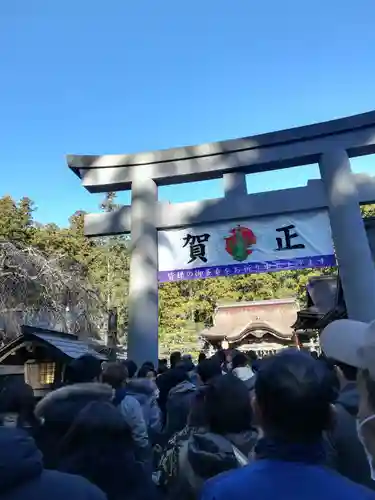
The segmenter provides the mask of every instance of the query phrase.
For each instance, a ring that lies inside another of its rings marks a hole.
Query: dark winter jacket
[[[164,373],[160,375],[156,378],[156,384],[159,390],[159,394],[158,401],[159,407],[162,413],[163,425],[165,424],[167,415],[167,410],[166,406],[170,390],[174,387],[181,382],[181,370],[178,368],[171,368]]]
[[[140,403],[147,428],[151,434],[160,432],[162,428],[162,418],[160,409],[157,402],[157,397],[158,389],[156,385],[152,380],[145,378],[130,379],[126,386],[126,390],[127,394],[134,397]]]
[[[209,480],[204,487],[199,500],[227,500],[231,498],[238,500],[248,500],[254,494],[255,500],[289,500],[293,499],[314,500],[331,500],[335,499],[346,500],[375,500],[375,493],[370,490],[348,480],[336,472],[324,467],[324,448],[322,443],[316,443],[312,445],[287,445],[283,443],[262,440],[258,448],[259,458],[246,467],[225,473]]]
[[[170,390],[167,403],[167,419],[165,433],[168,439],[175,433],[180,431],[187,425],[188,417],[192,404],[192,402],[197,390],[196,386],[188,380],[184,380]]]
[[[261,364],[261,360],[260,359],[256,359],[251,361],[251,367],[255,374],[259,369]]]
[[[335,404],[336,414],[335,425],[333,430],[327,434],[328,446],[328,465],[336,470],[344,476],[353,481],[366,486],[375,490],[375,481],[371,481],[370,470],[363,447],[358,438],[356,427],[356,419],[359,403],[359,394],[355,382],[349,382],[341,391]]]
[[[108,500],[154,500],[156,496],[156,489],[151,480],[151,476],[146,474],[142,466],[136,462],[135,449],[130,430],[120,412],[111,403],[101,402],[93,402],[87,406],[80,412],[62,443],[60,449],[58,469],[63,471],[83,476],[99,487],[107,494]]]
[[[104,493],[85,479],[81,477],[53,471],[44,470],[41,452],[37,448],[33,439],[22,429],[0,427],[0,500],[48,500],[52,499],[57,500],[77,499],[84,500],[106,500]]]
[[[200,385],[201,385],[201,381],[197,372],[196,367],[195,369],[189,372],[189,379],[192,383],[193,384],[197,387]]]
[[[237,367],[239,368],[235,368],[232,372],[236,377],[243,381],[247,388],[248,388],[249,392],[253,391],[255,387],[256,376],[253,371],[250,367]]]
[[[249,431],[235,435],[222,436],[203,430],[192,429],[189,435],[179,441],[174,451],[175,456],[170,455],[174,469],[170,469],[169,477],[162,475],[163,487],[169,499],[177,498],[181,500],[193,500],[197,498],[204,482],[208,479],[226,471],[247,465],[250,454],[255,445],[257,436],[256,432]]]
[[[38,446],[43,453],[45,466],[48,468],[55,468],[59,444],[70,428],[73,422],[81,410],[90,403],[94,401],[102,401],[111,402],[113,395],[113,391],[111,387],[107,385],[98,383],[82,383],[66,386],[58,389],[50,393],[38,403],[35,409],[36,416],[41,419],[43,423],[36,437]]]

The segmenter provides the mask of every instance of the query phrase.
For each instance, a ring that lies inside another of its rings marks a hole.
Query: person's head
[[[116,362],[108,363],[105,367],[102,374],[101,378],[103,383],[110,385],[113,389],[117,390],[124,386],[128,377],[128,372],[126,367],[124,363]]]
[[[132,378],[136,375],[138,368],[137,364],[132,360],[128,359],[122,362],[126,368],[127,369],[128,377],[129,378],[131,379]]]
[[[158,373],[159,375],[168,371],[168,363],[167,359],[159,359],[158,366]]]
[[[190,380],[190,376],[188,370],[184,364],[179,364],[174,369],[170,371],[169,376],[168,383],[169,381],[170,388],[172,388],[183,382],[188,381]]]
[[[255,351],[251,350],[248,353],[248,358],[249,358],[251,362],[255,361],[259,358],[258,357]]]
[[[64,438],[63,443],[64,448],[71,446],[74,447],[80,444],[86,444],[103,434],[110,436],[113,441],[120,439],[126,446],[132,446],[131,430],[126,422],[114,406],[110,402],[97,401],[93,401],[83,408],[77,416],[68,432]]]
[[[247,388],[243,382],[231,374],[213,378],[207,386],[205,392],[205,400],[204,404],[207,424],[211,432],[223,435],[233,433],[240,433],[252,428],[252,424],[253,416],[249,394]]]
[[[312,358],[309,354],[293,350],[285,350],[264,360],[257,374],[255,385],[255,397],[253,401],[253,405],[257,421],[263,429],[264,434],[276,439],[299,443],[315,442],[321,440],[323,432],[332,425],[332,405],[334,398],[330,372],[324,364]]]
[[[101,373],[101,361],[96,357],[92,355],[88,354],[75,359],[68,364],[65,371],[65,383],[67,384],[86,383],[95,382],[99,380]]]
[[[181,361],[182,357],[181,352],[177,351],[176,352],[172,352],[170,356],[170,366],[171,368],[175,368],[177,364]]]
[[[189,358],[184,358],[186,359],[181,359],[181,361],[176,364],[175,368],[178,368],[187,372],[192,372],[195,368],[193,361]]]
[[[155,366],[153,362],[151,361],[147,361],[143,363],[142,366],[142,367],[144,366],[148,366],[150,369],[155,370]]]
[[[10,378],[3,382],[0,392],[0,425],[7,427],[33,427],[37,424],[37,420],[34,414],[35,400],[32,387],[27,384],[22,380],[13,380]]]
[[[240,368],[249,366],[249,360],[245,353],[240,352],[238,352],[234,354],[232,361],[232,369]]]
[[[207,358],[205,353],[204,352],[200,352],[198,358],[198,363],[200,363],[205,360],[207,359],[205,358]]]
[[[157,374],[154,368],[148,364],[143,364],[145,365],[142,365],[138,372],[138,378],[146,378],[151,380],[155,380],[157,375]]]
[[[223,349],[219,349],[215,354],[214,357],[218,357],[217,358],[222,366],[224,364],[226,363],[226,354],[224,350]]]
[[[360,398],[357,426],[358,435],[366,451],[371,471],[372,478],[375,479],[375,320],[370,324],[352,320],[337,320],[328,325],[323,331],[321,335],[321,342],[323,350],[330,356],[334,353],[334,358],[354,368],[358,369],[357,382]]]
[[[236,351],[229,349],[228,348],[225,352],[225,360],[227,364],[231,364],[233,359],[233,357],[236,353]]]
[[[134,445],[130,429],[120,412],[111,403],[99,401],[88,403],[77,416],[69,430],[61,441],[58,453],[58,467],[61,471],[79,475],[84,477],[104,491],[109,498],[117,498],[118,492],[125,487],[127,492],[132,497],[133,482],[139,478],[138,470],[134,455]]]
[[[198,364],[197,369],[197,373],[200,379],[203,384],[207,384],[211,380],[218,376],[221,376],[222,374],[221,366],[219,360],[214,357],[212,358],[203,360]]]

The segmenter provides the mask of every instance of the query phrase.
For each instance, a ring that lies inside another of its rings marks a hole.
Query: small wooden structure
[[[334,275],[318,276],[309,279],[306,289],[307,304],[306,308],[298,312],[297,319],[293,327],[301,340],[305,340],[319,334],[323,328],[333,321],[339,319],[347,318],[347,312],[344,294],[339,274]],[[363,219],[373,257],[375,264],[375,216]]]
[[[274,353],[286,347],[296,346],[295,333],[291,326],[295,322],[299,308],[295,298],[285,299],[266,300],[249,302],[240,302],[220,305],[216,308],[213,327],[202,331],[201,335],[207,344],[219,348],[228,343],[227,347],[246,351],[253,350],[261,356]]]
[[[33,388],[36,397],[42,397],[48,392],[61,385],[66,365],[72,360],[80,357],[85,354],[91,354],[103,361],[107,359],[106,355],[87,343],[80,341],[76,335],[27,326],[21,326],[22,333],[14,340],[0,349],[0,376],[11,376],[24,377],[25,381]]]

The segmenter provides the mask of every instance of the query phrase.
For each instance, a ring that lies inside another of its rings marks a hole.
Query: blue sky
[[[286,128],[368,111],[375,107],[375,59],[374,0],[304,2],[300,0],[190,0],[186,2],[156,0],[2,0],[0,8],[0,49],[1,65],[0,94],[0,194],[10,194],[16,198],[29,195],[39,207],[35,217],[42,222],[52,221],[64,225],[75,210],[97,211],[101,196],[88,194],[66,166],[64,155],[68,153],[122,153],[158,149],[237,137]],[[309,178],[319,176],[316,166],[286,171],[252,176],[248,186],[251,192],[303,185]],[[193,190],[189,185],[160,189],[160,198],[176,202],[220,196],[222,188],[221,181],[212,181]],[[355,170],[375,173],[375,158],[369,157],[352,162]],[[119,196],[121,201],[127,201],[127,194]]]

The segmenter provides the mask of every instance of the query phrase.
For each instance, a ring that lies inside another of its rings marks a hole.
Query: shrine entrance
[[[332,121],[240,139],[133,155],[67,156],[68,166],[77,174],[88,191],[95,193],[132,189],[132,204],[110,213],[85,215],[85,232],[87,236],[99,236],[131,232],[131,250],[129,304],[128,356],[140,363],[147,360],[156,360],[158,355],[158,281],[204,278],[274,270],[332,265],[337,259],[349,318],[370,322],[375,316],[375,270],[360,210],[360,204],[375,202],[375,177],[352,174],[349,157],[375,153],[375,111]],[[318,162],[322,180],[309,181],[305,187],[248,195],[245,174],[281,169]],[[158,186],[205,180],[223,177],[225,197],[219,199],[177,204],[158,202]]]

